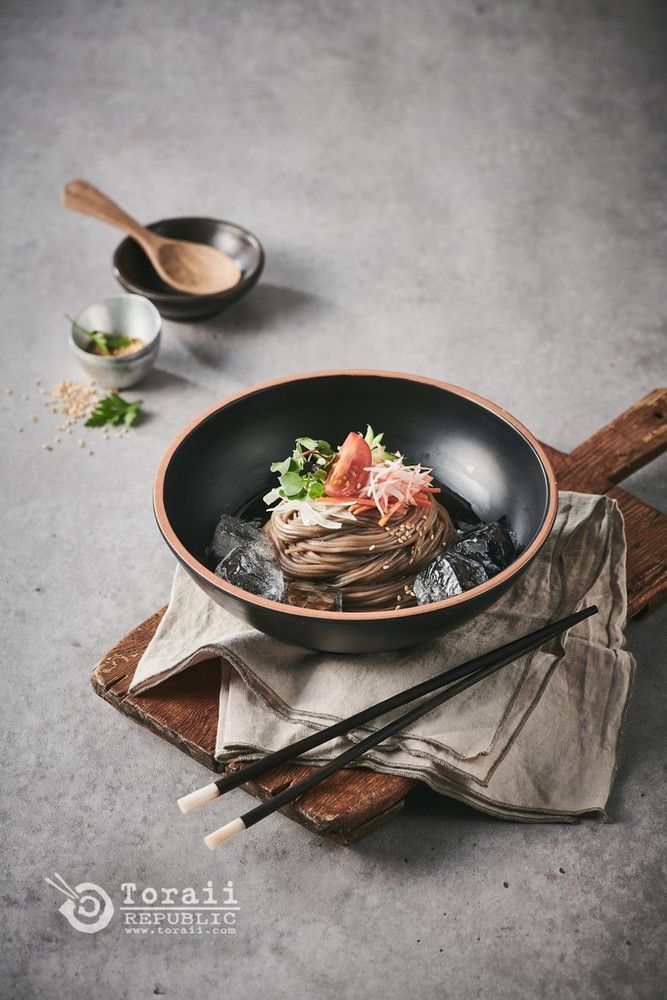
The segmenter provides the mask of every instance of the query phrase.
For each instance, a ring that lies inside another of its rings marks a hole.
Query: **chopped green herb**
[[[326,441],[305,436],[296,439],[293,453],[285,459],[271,463],[270,470],[278,475],[279,484],[264,497],[265,501],[269,506],[281,499],[297,500],[310,499],[317,499],[324,496],[326,479],[337,456],[337,451]],[[368,424],[364,438],[370,447],[374,463],[386,460],[395,460],[398,456],[388,451],[382,443],[383,433],[376,434],[372,427]]]
[[[281,475],[280,480],[282,491],[289,497],[294,497],[304,492],[304,480],[298,472],[289,471]]]
[[[293,463],[291,457],[279,462],[274,462],[270,467],[270,471],[277,472],[281,475],[285,474],[290,470]],[[295,467],[296,469],[296,463],[294,463]]]
[[[125,335],[119,334],[103,334],[96,331],[91,336],[98,345],[104,354],[110,354],[114,351],[121,348],[130,346],[132,342],[130,338]]]
[[[130,346],[132,342],[130,338],[125,335],[108,333],[94,330],[90,331],[87,330],[69,316],[65,317],[71,322],[75,329],[86,336],[97,345],[103,355],[110,355],[113,351],[121,348]]]
[[[128,427],[133,426],[138,417],[142,400],[130,402],[123,399],[116,393],[111,393],[98,402],[85,424],[88,427],[98,427],[107,424],[118,425],[122,423]]]
[[[295,500],[308,498],[315,499],[324,495],[324,483],[336,455],[330,444],[326,441],[309,437],[300,437],[295,442],[295,446],[291,455],[284,459],[271,464],[270,470],[278,474],[280,484],[265,497],[267,504],[283,499]]]

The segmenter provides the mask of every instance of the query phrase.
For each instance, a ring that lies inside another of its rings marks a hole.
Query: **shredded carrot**
[[[349,497],[344,499],[327,496],[321,496],[323,497],[311,498],[311,502],[319,503],[342,504],[349,507],[350,511],[354,513],[358,510],[362,510],[367,511],[373,509],[377,509],[375,501],[373,499],[361,497]]]
[[[406,510],[409,505],[427,507],[431,505],[433,495],[442,492],[438,487],[422,486],[418,492],[413,495],[409,501],[398,499],[384,512],[380,511],[382,517],[377,523],[383,527],[391,517],[402,507]],[[378,508],[375,499],[367,497],[339,497],[323,495],[323,496],[310,499],[314,502],[345,505],[353,515],[364,513]]]
[[[310,498],[311,502],[317,502],[333,504],[343,504],[355,502],[355,498],[351,497],[345,498],[334,497],[326,495],[320,497]]]
[[[399,500],[391,506],[386,513],[382,516],[378,522],[378,526],[384,527],[388,521],[399,509],[403,504],[403,500]]]
[[[354,515],[359,514],[357,513],[367,512],[374,508],[375,504],[360,503],[350,508],[350,512]]]

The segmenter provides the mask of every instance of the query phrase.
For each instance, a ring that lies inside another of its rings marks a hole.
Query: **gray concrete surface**
[[[332,847],[279,816],[213,858],[200,842],[214,816],[232,816],[249,801],[238,791],[226,807],[179,819],[173,799],[206,777],[202,769],[98,700],[88,686],[89,669],[108,646],[166,599],[173,563],[153,524],[149,494],[154,468],[171,435],[202,408],[239,387],[282,373],[336,366],[381,366],[431,374],[488,394],[557,446],[568,448],[664,379],[665,339],[660,217],[666,132],[661,110],[665,34],[658,3],[592,2],[229,2],[4,0],[0,30],[2,83],[2,389],[2,502],[2,922],[0,995],[4,998],[286,997],[627,998],[657,998],[664,973],[660,906],[664,818],[662,685],[665,613],[633,623],[627,636],[640,665],[608,825],[530,826],[496,822],[433,795],[414,794],[401,818],[350,850]],[[117,237],[103,226],[60,209],[57,189],[75,175],[90,178],[145,220],[190,212],[226,216],[254,228],[268,249],[266,276],[251,298],[212,321],[192,327],[167,323],[157,373],[141,390],[150,419],[123,441],[86,433],[93,456],[68,441],[50,454],[39,447],[55,433],[32,382],[78,375],[67,351],[64,315],[115,289],[108,262]],[[55,870],[72,884],[91,880],[119,899],[121,881],[161,887],[233,880],[242,908],[236,937],[127,938],[116,920],[99,935],[78,934],[55,909],[62,902],[43,879]],[[629,485],[652,503],[664,502],[664,461],[635,476]]]

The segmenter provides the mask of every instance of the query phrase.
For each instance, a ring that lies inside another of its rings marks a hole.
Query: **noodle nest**
[[[415,605],[416,601],[412,588],[416,574],[450,545],[454,534],[453,524],[445,508],[432,499],[429,507],[410,507],[404,517],[392,519],[382,528],[372,516],[362,515],[354,522],[343,522],[339,529],[303,525],[296,509],[274,510],[264,529],[276,548],[281,566],[286,577],[296,580],[326,583],[341,590],[344,610],[375,609],[398,609]]]

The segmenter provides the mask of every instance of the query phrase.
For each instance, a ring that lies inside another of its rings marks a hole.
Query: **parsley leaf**
[[[101,334],[106,343],[107,347],[110,352],[120,348],[130,346],[132,342],[130,338],[123,334]]]
[[[92,341],[98,346],[102,354],[108,355],[110,352],[107,342],[103,334],[96,331],[85,331],[90,339]]]
[[[95,330],[91,331],[87,330],[70,317],[66,316],[75,329],[86,336],[97,345],[103,355],[110,355],[112,351],[131,345],[131,339],[123,334],[117,334],[107,333]]]
[[[124,400],[116,393],[112,393],[100,400],[99,400],[85,424],[86,427],[98,427],[107,424],[118,425],[122,423],[128,427],[134,425],[138,417],[142,400],[131,402]]]

